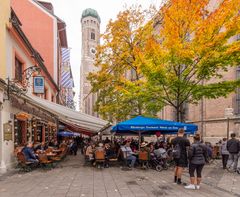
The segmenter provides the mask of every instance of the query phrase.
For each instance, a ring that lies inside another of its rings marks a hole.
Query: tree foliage
[[[98,99],[96,105],[96,110],[105,118],[109,118],[113,121],[120,121],[126,119],[129,115],[132,116],[144,114],[151,115],[155,115],[160,108],[160,103],[154,95],[154,94],[148,86],[142,72],[139,67],[139,60],[138,51],[143,45],[146,39],[146,34],[147,32],[144,25],[151,13],[141,9],[141,7],[133,7],[119,13],[115,21],[110,21],[105,32],[102,36],[103,44],[98,47],[98,51],[96,57],[96,65],[98,68],[98,72],[90,73],[89,78],[91,82],[93,92],[98,92]]]
[[[216,9],[212,10],[209,7],[209,0],[170,0],[161,9],[152,24],[154,34],[147,42],[141,50],[140,54],[142,62],[141,68],[145,77],[151,86],[160,88],[158,96],[165,105],[170,105],[175,108],[177,120],[184,121],[184,103],[196,103],[204,97],[210,99],[225,96],[234,91],[239,84],[239,80],[233,81],[222,81],[222,75],[231,67],[239,65],[240,49],[240,42],[236,41],[232,42],[231,40],[235,35],[239,34],[240,24],[240,17],[239,13],[240,7],[240,0],[223,0]]]

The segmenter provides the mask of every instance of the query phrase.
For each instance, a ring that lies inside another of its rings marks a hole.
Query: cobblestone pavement
[[[173,174],[170,170],[159,172],[152,170],[147,170],[135,169],[131,171],[124,171],[117,167],[113,167],[106,169],[98,169],[91,167],[84,167],[82,157],[78,156],[68,156],[66,161],[62,162],[58,167],[52,170],[36,170],[32,172],[23,174],[15,173],[11,173],[0,177],[0,197],[26,197],[30,196],[39,197],[88,197],[86,196],[103,197],[107,196],[110,197],[123,197],[166,196],[178,196],[185,197],[192,196],[197,197],[222,196],[220,197],[240,196],[240,188],[238,188],[240,181],[240,176],[226,172],[220,169],[218,164],[207,166],[204,170],[204,182],[200,190],[189,191],[184,189],[183,186],[176,185],[172,183],[173,179]],[[183,178],[185,182],[188,182],[188,175],[186,171]]]

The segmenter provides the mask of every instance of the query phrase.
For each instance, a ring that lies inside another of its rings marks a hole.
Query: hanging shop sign
[[[39,94],[44,94],[44,77],[40,76],[36,76],[34,77],[33,77],[34,93]]]
[[[12,136],[13,134],[12,129],[12,125],[8,123],[4,123],[6,124],[3,124],[4,138],[4,140],[8,141],[12,140]]]

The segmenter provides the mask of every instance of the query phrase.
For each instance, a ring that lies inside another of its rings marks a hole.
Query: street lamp
[[[233,110],[234,112],[233,108],[228,107],[226,108],[225,109],[224,115],[226,119],[227,117],[227,139],[229,139],[229,125],[230,119],[233,115]]]
[[[22,84],[21,85],[17,85],[18,81],[14,80],[10,80],[8,76],[7,81],[7,98],[3,100],[9,100],[10,98],[10,94],[13,93],[19,96],[27,93],[27,87],[29,87],[29,81],[33,74],[37,72],[38,74],[42,71],[41,70],[39,67],[35,66],[32,66],[26,69],[22,72],[23,80]]]

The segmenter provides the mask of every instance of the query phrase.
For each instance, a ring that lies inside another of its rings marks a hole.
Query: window
[[[47,96],[48,92],[48,91],[49,90],[45,89],[44,94],[44,99],[47,100],[48,98],[48,94]]]
[[[237,115],[240,114],[240,88],[237,88],[236,93],[236,105],[235,112]],[[239,79],[240,79],[240,66],[238,66],[236,72],[236,78]]]
[[[95,33],[93,32],[91,32],[91,40],[95,40]]]
[[[52,94],[51,99],[51,101],[54,102],[54,96]]]
[[[16,57],[15,59],[15,78],[18,82],[22,82],[23,78],[22,80],[23,64],[20,60],[19,61]]]

